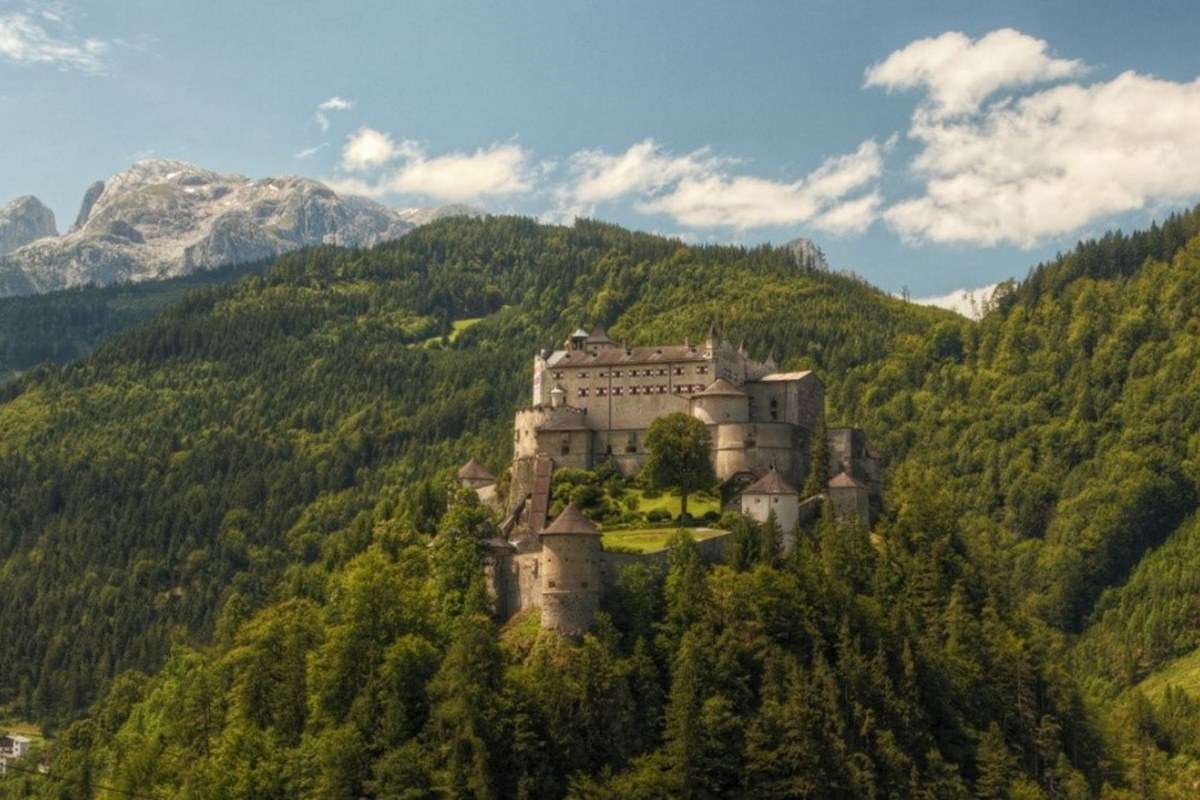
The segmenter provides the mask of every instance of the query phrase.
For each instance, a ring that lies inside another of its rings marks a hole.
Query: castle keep
[[[543,626],[572,636],[588,629],[606,585],[612,585],[620,566],[633,560],[665,557],[663,553],[641,555],[603,551],[598,528],[571,504],[554,520],[548,520],[551,477],[560,468],[589,469],[609,460],[626,476],[635,474],[646,461],[645,436],[654,419],[678,411],[705,422],[711,433],[713,466],[719,482],[743,494],[731,507],[764,522],[769,513],[786,522],[788,539],[797,521],[816,510],[811,500],[801,504],[798,490],[809,474],[813,440],[823,421],[824,398],[822,382],[810,371],[780,372],[771,357],[760,363],[721,338],[714,326],[704,342],[631,347],[612,341],[602,328],[575,331],[558,351],[538,353],[533,362],[532,404],[516,412],[510,488],[507,498],[495,496],[495,478],[473,459],[460,470],[459,480],[506,513],[502,538],[489,541],[488,578],[498,615],[505,618],[527,607],[540,606]],[[880,497],[879,463],[861,430],[840,427],[827,432],[830,474],[836,474],[823,496],[839,514],[854,516],[869,524]],[[719,557],[724,541],[716,537],[699,543],[703,556]]]

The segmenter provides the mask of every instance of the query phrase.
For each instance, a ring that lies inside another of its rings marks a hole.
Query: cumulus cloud
[[[918,304],[938,307],[950,310],[972,319],[977,319],[981,318],[991,302],[996,289],[999,284],[994,283],[974,289],[959,289],[944,295],[918,298],[914,298],[911,302]]]
[[[705,149],[681,156],[668,155],[651,137],[633,145],[623,153],[615,155],[599,150],[585,150],[577,152],[570,160],[570,167],[576,177],[569,193],[577,203],[588,204],[612,200],[631,193],[657,190],[683,177],[710,172],[721,163]]]
[[[792,183],[746,175],[730,175],[715,169],[704,169],[685,175],[666,191],[638,203],[636,207],[642,212],[667,214],[680,224],[691,227],[732,227],[737,229],[810,223],[816,227],[836,233],[861,232],[872,222],[881,200],[873,190],[862,197],[847,199],[848,195],[869,185],[882,174],[884,145],[868,139],[852,153],[828,159],[806,177]]]
[[[76,70],[93,74],[103,73],[105,68],[105,56],[111,46],[108,42],[94,38],[79,39],[71,36],[64,16],[56,10],[48,9],[39,14],[40,19],[28,13],[16,12],[0,15],[0,58],[19,64],[46,64],[55,66],[62,70]],[[51,32],[44,23],[48,23],[51,29],[57,29],[59,36]]]
[[[528,154],[517,144],[498,144],[469,153],[453,153],[430,158],[420,153],[408,159],[404,165],[389,178],[388,185],[394,192],[424,195],[445,200],[464,200],[477,197],[513,194],[527,191],[532,187],[527,171]]]
[[[397,144],[390,135],[365,126],[348,135],[342,153],[342,167],[348,171],[362,171],[372,169],[386,164],[405,152],[410,151],[413,146],[409,143]]]
[[[329,112],[342,111],[353,108],[353,101],[347,100],[338,96],[333,96],[318,104],[314,118],[319,127],[323,132],[328,130],[330,126]]]
[[[932,116],[941,117],[974,111],[989,96],[1006,87],[1024,86],[1078,76],[1087,69],[1081,61],[1050,57],[1047,42],[1007,28],[994,31],[975,41],[960,32],[947,32],[935,37],[915,41],[865,70],[865,85],[889,90],[923,88],[927,90]]]
[[[909,241],[957,242],[990,245],[1009,243],[1028,247],[1049,236],[1071,232],[1101,218],[1155,204],[1188,200],[1200,194],[1200,80],[1181,84],[1128,71],[1105,83],[1060,85],[1018,98],[1005,98],[976,113],[956,118],[941,118],[915,113],[909,135],[922,146],[911,167],[923,184],[923,194],[897,203],[882,212],[889,225]]]
[[[342,153],[342,168],[348,172],[375,173],[372,178],[345,178],[328,181],[336,190],[371,197],[394,195],[419,195],[446,201],[461,201],[476,198],[524,193],[532,189],[537,169],[531,165],[529,153],[516,143],[499,143],[470,152],[456,152],[432,156],[418,143],[406,140],[398,143],[387,134],[370,128],[363,128],[348,137]]]

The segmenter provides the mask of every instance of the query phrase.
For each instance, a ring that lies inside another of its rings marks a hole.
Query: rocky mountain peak
[[[0,255],[4,255],[38,239],[57,235],[56,221],[53,212],[34,196],[19,197],[0,208]]]
[[[273,257],[299,247],[320,244],[366,247],[402,236],[415,227],[445,216],[483,213],[482,209],[460,206],[438,209],[409,209],[401,211],[361,197],[341,196],[320,181],[292,176],[252,179],[239,174],[218,173],[181,160],[140,160],[123,171],[87,187],[73,229],[58,237],[51,212],[33,200],[48,218],[38,216],[36,225],[29,224],[30,213],[8,211],[27,200],[15,201],[0,212],[0,295],[53,290],[90,283],[99,285],[181,275],[202,269]],[[5,213],[23,223],[8,223],[13,232],[5,238]]]
[[[787,242],[784,246],[791,254],[797,266],[806,269],[828,270],[828,263],[822,249],[810,239],[800,237]]]

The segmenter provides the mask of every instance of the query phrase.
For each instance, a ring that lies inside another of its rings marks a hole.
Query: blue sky
[[[176,158],[253,177],[302,173],[401,207],[464,200],[484,207],[565,220],[579,213],[698,241],[764,242],[809,235],[825,249],[833,266],[852,269],[885,289],[931,295],[1023,275],[1031,264],[1111,226],[1133,227],[1200,198],[1200,15],[1186,2],[995,3],[707,2],[175,2],[0,2],[0,200],[33,193],[54,208],[62,230],[73,220],[85,187],[141,158]]]

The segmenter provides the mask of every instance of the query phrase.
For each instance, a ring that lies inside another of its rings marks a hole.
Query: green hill
[[[234,281],[245,275],[260,273],[267,268],[267,261],[198,272],[183,277],[104,287],[85,287],[42,294],[0,298],[0,384],[44,363],[61,364],[87,356],[103,341],[149,318],[182,299],[190,290]]]
[[[127,667],[150,669],[162,663],[170,643],[207,633],[232,592],[256,607],[272,596],[280,579],[303,580],[306,568],[339,564],[365,546],[371,509],[395,503],[401,487],[477,454],[497,469],[508,456],[512,410],[526,398],[531,355],[583,321],[605,323],[630,340],[699,337],[716,317],[762,356],[773,346],[789,365],[813,365],[830,375],[883,356],[894,334],[924,331],[940,313],[909,307],[851,279],[796,269],[783,251],[700,248],[591,222],[558,229],[519,219],[445,220],[371,252],[319,248],[287,255],[262,276],[199,292],[102,347],[90,359],[62,368],[48,368],[9,385],[0,400],[0,576],[12,590],[0,598],[0,647],[13,665],[0,676],[0,694],[17,697],[38,715],[69,712],[87,703],[103,683]],[[452,320],[480,319],[458,329],[452,347],[405,347],[453,330]]]
[[[1105,237],[1036,270],[979,323],[897,301],[851,277],[797,268],[784,250],[698,247],[588,221],[566,229],[513,218],[443,220],[372,251],[316,249],[286,255],[262,275],[195,293],[71,365],[36,370],[0,392],[0,584],[0,650],[14,666],[0,675],[0,697],[26,716],[63,724],[100,696],[85,719],[59,730],[53,772],[60,788],[98,781],[125,791],[176,797],[681,797],[1127,797],[1184,790],[1170,764],[1187,754],[1180,740],[1118,723],[1124,711],[1096,698],[1099,681],[1132,682],[1186,650],[1186,577],[1163,584],[1157,576],[1192,557],[1188,524],[1197,500],[1199,245],[1192,212],[1147,235]],[[530,356],[581,323],[605,323],[614,339],[638,343],[700,337],[713,319],[759,358],[773,351],[785,369],[814,368],[826,382],[830,419],[864,425],[888,464],[885,515],[872,533],[821,522],[790,560],[775,556],[747,529],[733,564],[705,569],[678,540],[667,572],[630,570],[594,634],[575,645],[524,630],[501,632],[484,616],[475,540],[492,535],[494,520],[448,486],[448,470],[472,454],[497,471],[510,456],[511,411],[527,397]],[[1101,662],[1113,642],[1135,649],[1145,611],[1166,592],[1181,595],[1156,656],[1123,673]]]

